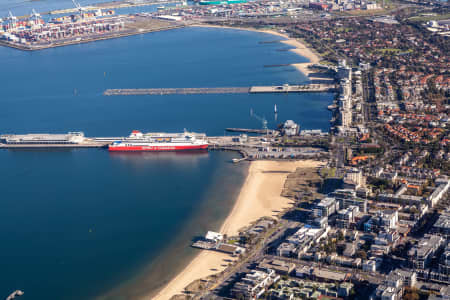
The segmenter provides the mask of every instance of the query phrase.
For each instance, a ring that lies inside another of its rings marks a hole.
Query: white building
[[[284,124],[283,128],[284,130],[284,134],[288,136],[294,136],[298,134],[301,127],[292,120],[287,120]]]

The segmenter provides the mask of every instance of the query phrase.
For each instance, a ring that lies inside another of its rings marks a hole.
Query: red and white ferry
[[[177,151],[194,150],[207,149],[208,145],[205,134],[192,133],[188,132],[170,134],[172,133],[148,133],[144,134],[137,130],[133,130],[129,137],[122,140],[113,142],[109,147],[109,151]]]

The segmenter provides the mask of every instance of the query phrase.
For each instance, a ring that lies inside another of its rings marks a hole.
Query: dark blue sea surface
[[[234,165],[229,163],[236,154],[227,152],[112,154],[100,149],[76,150],[0,150],[0,243],[0,297],[5,297],[15,289],[25,290],[24,299],[89,299],[104,295],[111,299],[133,299],[137,294],[157,289],[187,263],[196,252],[188,247],[190,240],[210,229],[217,230],[231,208],[246,174],[246,165]],[[264,65],[302,62],[306,60],[290,52],[276,51],[285,45],[258,43],[277,39],[267,34],[234,30],[198,28],[187,28],[33,52],[25,52],[1,47],[0,134],[81,131],[90,136],[127,136],[131,130],[177,132],[187,129],[212,135],[223,135],[226,127],[262,128],[261,121],[249,114],[250,110],[267,119],[271,128],[289,118],[299,123],[303,128],[328,130],[330,115],[326,108],[332,100],[332,94],[251,95],[247,94],[142,96],[102,96],[106,88],[202,87],[243,86],[307,82],[306,78],[292,67],[268,68]],[[273,108],[276,103],[278,110],[278,120],[274,119]],[[146,279],[145,286],[138,283]]]

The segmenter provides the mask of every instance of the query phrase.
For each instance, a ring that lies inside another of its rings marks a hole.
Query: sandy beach
[[[319,63],[321,59],[319,55],[315,53],[312,49],[308,48],[307,46],[297,39],[291,38],[286,34],[273,30],[264,30],[251,28],[231,27],[226,26],[206,25],[191,25],[192,27],[219,28],[223,28],[239,30],[251,31],[265,33],[282,37],[286,39],[281,42],[296,48],[290,49],[295,53],[308,59],[310,62],[292,64],[292,65],[311,80],[315,79],[310,76],[312,73],[308,67],[314,64]]]
[[[235,204],[231,212],[222,225],[220,232],[224,234],[232,235],[237,234],[239,229],[246,226],[264,216],[269,216],[276,217],[280,211],[291,206],[292,202],[290,199],[280,196],[282,190],[287,176],[298,168],[308,168],[320,166],[321,162],[309,160],[304,161],[254,161],[250,163],[249,171]],[[210,251],[201,251],[190,263],[185,269],[174,278],[154,297],[147,297],[143,299],[169,300],[173,295],[182,293],[183,289],[193,281],[221,271],[225,269],[227,264],[226,259],[233,259],[228,255]]]

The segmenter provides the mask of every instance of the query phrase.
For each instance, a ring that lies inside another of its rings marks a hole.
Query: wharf
[[[110,143],[106,142],[90,142],[86,143],[64,144],[0,144],[0,149],[44,149],[53,148],[62,149],[85,148],[103,148],[107,147]]]
[[[151,95],[190,94],[215,94],[256,93],[294,93],[317,92],[336,92],[337,90],[335,85],[331,84],[316,84],[294,85],[289,85],[285,84],[280,86],[263,86],[241,87],[221,87],[199,88],[153,88],[145,89],[147,88],[137,89],[107,89],[103,94],[106,96],[133,95]]]
[[[192,247],[201,249],[206,250],[210,250],[215,249],[216,245],[216,243],[212,243],[207,241],[200,240],[195,242],[192,245]]]
[[[222,87],[220,88],[162,88],[140,89],[109,89],[104,92],[104,95],[108,96],[119,95],[158,95],[181,94],[218,94],[241,93],[249,93],[249,87]]]

